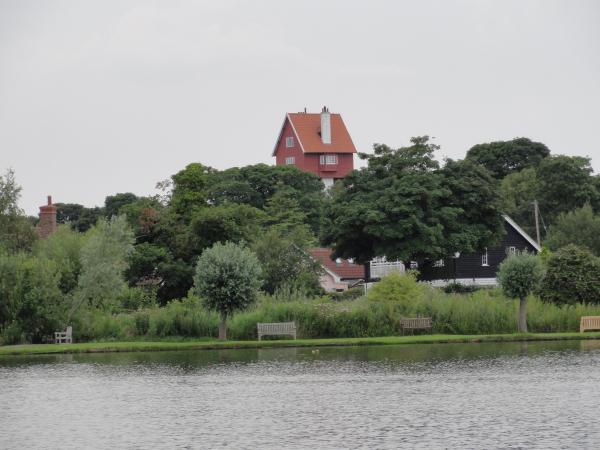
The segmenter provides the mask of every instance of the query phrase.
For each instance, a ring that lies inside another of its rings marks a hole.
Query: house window
[[[285,164],[287,165],[291,165],[295,164],[295,157],[286,157],[285,160]]]
[[[516,253],[516,247],[514,246],[511,246],[507,247],[507,254],[510,255],[515,255]]]
[[[437,268],[441,268],[444,267],[444,259],[440,259],[436,261],[435,262],[434,260],[433,267]]]
[[[484,266],[489,266],[488,259],[488,253],[487,248],[486,248],[484,253],[482,254],[481,265]]]
[[[286,137],[286,146],[287,148],[291,148],[294,147],[294,137]]]
[[[411,261],[410,264],[410,268],[413,269],[418,269],[419,265],[418,266],[418,262],[414,261]]]
[[[338,163],[337,157],[338,156],[334,154],[332,155],[321,155],[320,158],[320,164],[323,165],[334,165]]]

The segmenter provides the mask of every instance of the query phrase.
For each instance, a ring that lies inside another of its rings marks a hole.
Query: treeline
[[[262,268],[262,291],[268,295],[312,297],[321,293],[318,284],[319,268],[302,250],[319,244],[332,247],[337,255],[364,261],[380,255],[407,260],[437,259],[461,251],[484,249],[501,239],[503,211],[531,230],[533,214],[530,203],[537,199],[549,233],[543,239],[554,251],[570,243],[587,247],[596,254],[600,251],[594,233],[581,232],[581,224],[599,229],[600,184],[587,158],[550,155],[545,145],[525,139],[477,145],[470,150],[464,160],[439,163],[433,157],[437,148],[426,137],[414,138],[410,146],[394,149],[378,143],[372,154],[362,155],[368,166],[353,172],[326,194],[318,177],[291,166],[278,167],[261,164],[219,171],[195,162],[159,184],[161,195],[140,197],[128,192],[107,196],[102,207],[89,208],[73,203],[57,203],[59,230],[45,241],[36,239],[35,219],[26,217],[18,206],[20,189],[11,170],[0,176],[0,334],[5,343],[42,340],[67,323],[93,315],[93,310],[109,314],[160,305],[188,296],[192,286],[195,263],[204,250],[221,241],[244,244],[256,254]]]

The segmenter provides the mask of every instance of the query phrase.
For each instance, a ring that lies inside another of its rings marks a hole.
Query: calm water
[[[287,349],[74,355],[0,358],[0,449],[164,448],[309,449],[358,448],[598,448],[600,440],[600,341],[554,343],[397,346],[349,348]]]

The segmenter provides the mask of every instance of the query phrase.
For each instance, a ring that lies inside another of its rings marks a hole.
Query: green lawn
[[[427,335],[361,338],[304,339],[292,340],[240,341],[197,340],[193,341],[133,341],[111,342],[98,342],[67,344],[48,344],[0,346],[0,356],[7,355],[19,355],[65,353],[121,352],[223,349],[257,348],[280,347],[306,347],[339,346],[420,344],[435,343],[465,343],[566,340],[600,339],[600,331],[590,333],[540,333],[518,334],[474,335]]]

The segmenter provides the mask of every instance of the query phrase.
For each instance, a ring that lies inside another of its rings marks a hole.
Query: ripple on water
[[[593,448],[600,438],[600,429],[597,425],[598,386],[600,379],[600,349],[572,343],[489,344],[324,348],[316,355],[309,349],[173,352],[62,356],[0,359],[0,448],[274,448],[540,448]]]

